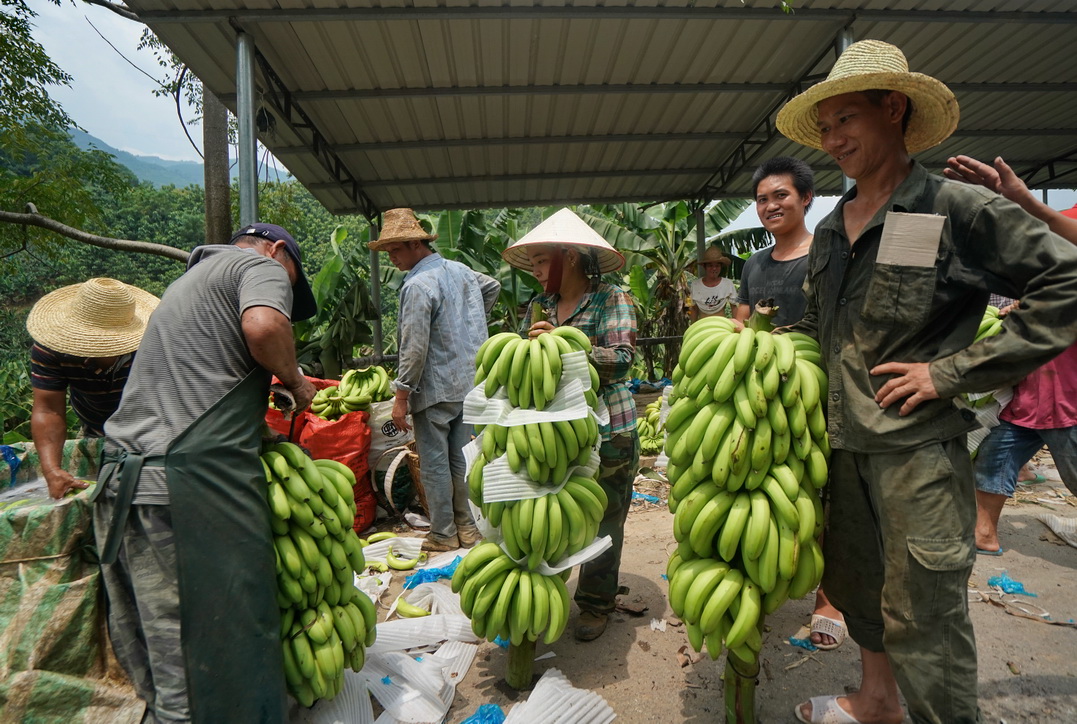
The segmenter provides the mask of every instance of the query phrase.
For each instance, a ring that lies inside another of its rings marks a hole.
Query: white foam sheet
[[[448,614],[463,615],[459,595],[452,592],[447,582],[438,581],[420,584],[403,592],[402,597],[409,603],[425,609],[434,614]],[[391,606],[390,615],[397,607],[398,598]]]
[[[367,649],[367,653],[384,653],[420,647],[427,647],[445,641],[456,641],[473,642],[478,640],[471,628],[471,621],[463,614],[433,614],[411,619],[399,618],[379,623],[377,627],[377,637],[375,643]]]
[[[375,721],[372,703],[366,677],[345,668],[344,677],[344,685],[339,695],[330,701],[320,700],[312,707],[308,709],[300,707],[291,720],[294,724],[371,724]]]
[[[594,692],[573,687],[566,677],[557,668],[550,668],[540,679],[526,701],[516,704],[505,719],[505,724],[607,724],[616,718],[616,714],[603,697]]]
[[[559,491],[570,477],[574,475],[593,479],[600,465],[599,447],[596,443],[586,464],[568,468],[565,478],[550,485],[535,483],[522,467],[518,474],[509,467],[506,454],[487,463],[482,469],[483,481],[483,499],[485,503],[518,500],[526,498],[536,498],[549,493]],[[481,441],[485,431],[479,437],[472,441],[463,449],[468,473],[481,450]]]
[[[363,548],[363,554],[368,563],[372,561],[386,563],[387,552],[391,547],[395,558],[413,559],[419,556],[422,548],[423,538],[419,537],[412,537],[398,536],[373,543]],[[416,568],[424,567],[428,564],[420,561],[416,564]]]
[[[377,720],[375,724],[422,723],[437,724],[443,721],[454,699],[456,685],[466,674],[473,662],[478,647],[474,644],[456,641],[444,644],[435,652],[414,657],[404,652],[371,653],[360,675],[366,678],[369,689],[386,710]]]

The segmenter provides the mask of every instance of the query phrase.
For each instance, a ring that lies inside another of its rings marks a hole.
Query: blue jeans
[[[1019,470],[1044,444],[1048,447],[1063,482],[1073,494],[1077,496],[1077,427],[1042,429],[1027,428],[1002,420],[984,439],[977,454],[975,465],[976,488],[982,492],[1010,497],[1014,494]]]
[[[466,466],[462,449],[469,441],[472,428],[462,421],[462,402],[441,402],[412,414],[416,446],[420,458],[421,480],[426,495],[431,521],[431,532],[435,537],[450,538],[457,534],[457,525],[473,525],[474,521],[469,510],[466,480]]]

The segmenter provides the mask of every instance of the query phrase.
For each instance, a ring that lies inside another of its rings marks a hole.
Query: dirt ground
[[[1060,482],[1046,451],[1034,463],[1049,481],[1021,488],[1015,501],[1005,507],[999,532],[1006,551],[1002,557],[978,556],[969,586],[969,600],[978,642],[980,694],[985,723],[1042,724],[1077,721],[1077,594],[1077,550],[1060,541],[1036,516],[1046,512],[1077,519],[1077,503]],[[662,505],[637,501],[629,515],[620,581],[631,590],[619,600],[630,607],[647,607],[640,616],[621,609],[613,615],[605,635],[590,643],[578,643],[571,634],[572,619],[564,636],[552,646],[538,645],[537,656],[552,652],[554,656],[535,663],[535,678],[553,666],[561,670],[574,686],[599,692],[615,710],[618,723],[722,721],[723,661],[704,659],[682,666],[686,635],[668,607],[663,575],[669,551],[673,549],[672,517],[664,505],[664,484],[645,481],[637,485],[637,491],[663,498]],[[859,653],[851,638],[835,651],[811,653],[786,643],[809,619],[813,597],[789,602],[768,618],[756,703],[759,722],[794,722],[793,707],[810,696],[839,693],[856,688],[859,682]],[[467,676],[460,682],[447,722],[461,722],[483,704],[497,703],[506,713],[527,694],[509,689],[505,683],[506,650],[484,641]],[[1019,616],[1020,608],[987,603],[988,578],[1005,572],[1038,597],[1006,596],[1005,601],[1024,603],[1026,612],[1046,611],[1057,625]],[[665,631],[652,629],[652,621],[665,623]]]

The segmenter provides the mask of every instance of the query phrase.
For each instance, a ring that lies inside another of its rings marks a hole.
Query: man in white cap
[[[31,433],[51,497],[60,498],[69,491],[88,487],[63,468],[63,452],[67,434],[67,401],[81,423],[83,437],[102,437],[105,420],[116,411],[137,349],[149,317],[159,300],[144,290],[110,278],[96,278],[58,289],[41,298],[29,312],[27,328],[34,342],[31,351],[31,383],[33,390]]]
[[[989,390],[1015,381],[1064,350],[1077,335],[1077,250],[1012,203],[993,193],[931,175],[908,154],[940,144],[957,128],[957,100],[941,81],[911,71],[899,48],[871,39],[848,47],[825,80],[789,102],[778,115],[777,128],[792,140],[827,152],[856,184],[817,228],[809,254],[805,318],[793,327],[818,338],[828,373],[828,432],[832,448],[824,587],[861,649],[863,674],[860,690],[847,696],[816,697],[795,709],[800,722],[902,722],[899,685],[914,723],[962,724],[979,721],[976,651],[965,590],[975,556],[974,531],[976,516],[973,475],[964,437],[975,425],[973,413],[958,402],[958,393]],[[1023,305],[1006,319],[1001,335],[972,343],[990,291],[1022,299]]]
[[[471,427],[463,423],[463,400],[474,385],[475,354],[487,336],[487,317],[500,292],[500,283],[455,261],[445,259],[430,246],[437,236],[424,229],[410,208],[386,210],[379,238],[368,245],[373,251],[386,251],[392,264],[406,273],[400,292],[398,320],[398,373],[392,384],[395,394],[392,418],[397,428],[408,431],[407,414],[411,413],[432,528],[422,546],[429,551],[444,551],[473,546],[481,539],[468,505],[465,462],[462,450],[470,438]]]

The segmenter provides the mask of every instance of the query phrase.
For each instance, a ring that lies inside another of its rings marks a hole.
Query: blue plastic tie
[[[503,639],[498,635],[493,642],[494,643],[502,648],[507,649],[510,644],[510,640]]]
[[[633,491],[632,496],[633,499],[638,499],[643,500],[647,502],[654,503],[658,503],[661,501],[658,497]]]
[[[483,704],[477,709],[476,713],[461,722],[461,724],[502,724],[505,720],[506,716],[500,707],[495,704]]]
[[[816,646],[811,643],[810,639],[799,639],[791,636],[788,640],[791,645],[802,648],[811,652],[819,650]]]
[[[17,456],[13,448],[8,445],[0,445],[0,454],[8,465],[10,469],[10,486],[14,487],[16,480],[16,473],[21,464],[22,460]]]
[[[393,682],[389,676],[384,676],[381,680],[382,683],[386,685],[392,685]]]
[[[1033,597],[1038,597],[1037,594],[1027,591],[1022,583],[1009,577],[1007,572],[1004,571],[1001,575],[989,577],[988,585],[992,587],[1000,587],[1005,593],[1012,594],[1018,594]]]
[[[462,559],[457,555],[449,565],[439,568],[430,568],[422,569],[407,577],[403,587],[406,591],[422,583],[433,582],[443,578],[451,578]]]

